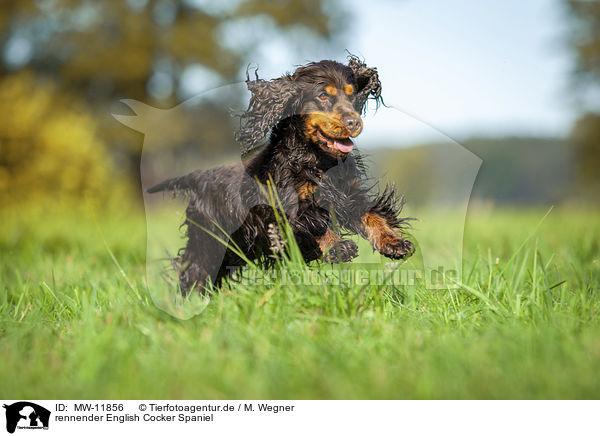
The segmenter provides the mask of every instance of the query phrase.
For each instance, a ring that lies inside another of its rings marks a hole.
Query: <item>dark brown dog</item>
[[[369,97],[380,103],[381,86],[376,69],[369,68],[355,57],[350,57],[348,65],[326,60],[300,67],[292,74],[270,81],[247,79],[247,85],[252,94],[248,110],[241,115],[241,127],[237,135],[246,156],[253,156],[242,162],[206,171],[197,171],[181,177],[167,180],[151,188],[146,192],[177,191],[189,194],[190,200],[186,211],[187,245],[176,260],[181,290],[185,293],[194,288],[202,290],[208,279],[217,284],[234,269],[246,263],[235,251],[239,249],[248,260],[271,258],[273,249],[272,232],[276,222],[275,209],[266,203],[260,184],[274,186],[281,203],[281,211],[287,218],[306,262],[317,259],[333,263],[349,261],[358,255],[357,246],[352,240],[342,240],[339,227],[368,239],[375,250],[392,259],[400,259],[412,254],[414,246],[399,233],[407,220],[399,217],[402,205],[391,188],[384,189],[382,193],[371,193],[365,182],[364,168],[351,140],[362,132],[361,114]],[[262,148],[258,148],[267,135],[269,142]],[[215,235],[229,242],[227,248]]]

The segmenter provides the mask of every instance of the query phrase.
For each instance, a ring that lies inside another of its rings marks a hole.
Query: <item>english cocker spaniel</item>
[[[299,67],[291,74],[269,81],[258,79],[246,81],[251,97],[247,110],[240,115],[240,127],[236,135],[246,158],[240,162],[167,180],[151,188],[147,192],[173,191],[189,195],[189,203],[186,210],[187,243],[175,260],[181,291],[185,294],[193,289],[203,290],[208,281],[218,284],[234,270],[245,264],[246,260],[268,259],[273,257],[273,230],[276,226],[276,213],[285,214],[305,261],[318,260],[334,263],[351,261],[358,253],[356,242],[342,238],[342,230],[360,235],[368,239],[374,249],[390,259],[401,259],[411,255],[415,246],[401,235],[408,218],[400,218],[402,204],[392,188],[387,187],[381,192],[375,192],[367,183],[362,159],[354,150],[353,139],[364,129],[361,117],[369,98],[377,104],[381,103],[381,85],[376,68],[368,67],[355,56],[349,56],[348,66],[332,60],[324,60]],[[265,201],[265,187],[273,188],[279,200],[276,206]]]

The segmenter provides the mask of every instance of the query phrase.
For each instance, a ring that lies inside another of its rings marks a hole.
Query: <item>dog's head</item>
[[[351,139],[359,135],[362,130],[362,121],[360,115],[363,111],[368,97],[380,102],[381,86],[376,69],[368,67],[356,57],[351,56],[347,66],[335,61],[325,60],[300,67],[292,74],[271,81],[257,80],[247,80],[247,84],[252,94],[248,110],[242,114],[242,125],[236,136],[246,151],[258,146],[262,140],[277,123],[293,116],[299,116],[302,121],[302,128],[305,139],[327,154],[336,157],[343,157],[353,149],[353,143]]]

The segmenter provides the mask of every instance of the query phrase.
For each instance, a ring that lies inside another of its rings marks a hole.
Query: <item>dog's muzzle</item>
[[[350,137],[356,137],[361,133],[362,129],[362,121],[360,117],[356,116],[347,116],[342,118],[342,123],[350,133]]]

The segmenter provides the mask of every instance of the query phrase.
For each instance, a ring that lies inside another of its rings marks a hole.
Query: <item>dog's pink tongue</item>
[[[334,147],[340,151],[346,153],[348,153],[352,151],[354,146],[353,141],[349,138],[345,138],[347,139],[335,139],[334,142]]]

